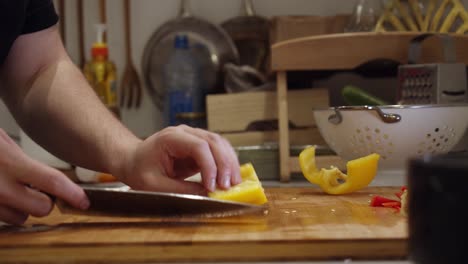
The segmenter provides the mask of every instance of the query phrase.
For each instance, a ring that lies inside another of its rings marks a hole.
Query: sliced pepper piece
[[[380,155],[374,153],[364,157],[347,162],[347,174],[342,173],[338,168],[334,167],[318,170],[316,166],[315,157],[315,146],[310,146],[302,151],[299,156],[299,161],[302,172],[305,178],[311,183],[319,185],[323,191],[329,194],[347,194],[361,189],[369,185],[377,174],[378,162]]]
[[[401,199],[401,197],[403,194],[407,189],[407,188],[406,186],[402,186],[399,192],[395,193],[396,196],[400,199]]]
[[[383,207],[400,208],[401,207],[401,203],[397,201],[393,201],[395,202],[387,202],[382,204]]]
[[[104,183],[107,182],[116,182],[117,180],[118,179],[114,176],[110,174],[106,173],[98,173],[97,178],[98,178],[98,182]]]
[[[376,195],[372,197],[370,204],[370,206],[375,207],[379,207],[384,206],[385,203],[392,203],[396,202],[399,203],[399,201],[398,201],[381,196],[377,195]]]
[[[212,198],[253,204],[260,205],[267,203],[268,201],[261,183],[252,164],[253,163],[245,163],[240,168],[240,172],[242,180],[240,184],[233,186],[225,191],[220,189],[213,192],[209,192],[208,196]]]

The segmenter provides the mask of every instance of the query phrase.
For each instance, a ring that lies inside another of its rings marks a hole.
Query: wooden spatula
[[[138,74],[132,60],[131,40],[130,15],[130,0],[124,0],[124,20],[125,34],[126,56],[126,63],[122,80],[121,84],[120,95],[120,106],[130,108],[134,107],[138,109],[141,104],[141,97],[142,91],[141,82],[139,78]]]

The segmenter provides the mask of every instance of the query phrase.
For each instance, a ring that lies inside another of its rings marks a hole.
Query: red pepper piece
[[[388,202],[382,203],[382,206],[385,207],[390,207],[392,208],[401,207],[401,203],[396,201],[394,202]]]
[[[375,207],[379,207],[383,206],[383,203],[396,202],[398,203],[399,201],[394,200],[381,196],[375,195],[377,196],[373,196],[370,203],[370,206]]]
[[[401,191],[394,194],[397,196],[400,200],[402,195],[407,189],[407,188],[406,186],[402,186],[400,190]]]
[[[394,194],[399,198],[400,200],[403,193],[403,191],[401,191]]]

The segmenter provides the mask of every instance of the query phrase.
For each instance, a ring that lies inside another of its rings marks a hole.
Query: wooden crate
[[[277,94],[275,90],[266,92],[247,92],[243,93],[211,95],[207,96],[208,129],[218,133],[230,141],[239,153],[240,162],[253,162],[260,180],[282,180],[279,171],[279,149],[272,150],[246,151],[244,146],[261,146],[279,144],[280,136],[278,129],[266,131],[248,131],[247,129],[253,122],[273,120],[273,124],[278,125],[278,115]],[[288,130],[290,140],[291,152],[297,152],[296,148],[300,148],[311,145],[327,146],[317,127],[313,115],[313,109],[318,108],[325,108],[329,106],[329,96],[328,89],[322,88],[313,88],[311,89],[291,90],[287,92],[288,98],[289,122],[295,127]],[[320,168],[335,166],[344,171],[346,162],[325,150],[323,155],[319,151],[315,161]],[[291,173],[301,173],[297,153],[289,158],[288,162]]]
[[[207,96],[208,129],[221,134],[226,138],[235,146],[259,145],[272,142],[278,142],[279,138],[277,129],[262,131],[257,131],[248,130],[249,127],[256,122],[266,122],[270,121],[272,125],[277,125],[278,115],[277,99],[275,91],[265,91],[263,92],[250,92],[231,94],[225,94],[211,95]],[[315,88],[311,89],[292,90],[288,92],[289,100],[289,116],[291,139],[291,145],[302,145],[313,144],[324,145],[325,143],[316,126],[313,116],[313,109],[328,107],[329,103],[328,90],[324,88]]]

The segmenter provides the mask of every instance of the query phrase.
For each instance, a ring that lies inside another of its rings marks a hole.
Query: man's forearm
[[[125,158],[122,154],[128,152],[127,148],[133,148],[139,140],[110,113],[100,101],[77,68],[69,60],[63,59],[41,71],[32,84],[21,106],[19,121],[24,129],[36,140],[45,146],[53,153],[75,164],[101,171],[109,171],[114,169],[119,160]]]
[[[125,156],[140,140],[119,122],[105,107],[88,84],[81,72],[72,62],[66,53],[56,27],[34,33],[20,36],[14,43],[4,64],[0,69],[0,90],[2,97],[20,125],[32,138],[57,156],[74,164],[101,171],[119,171],[116,167]]]

